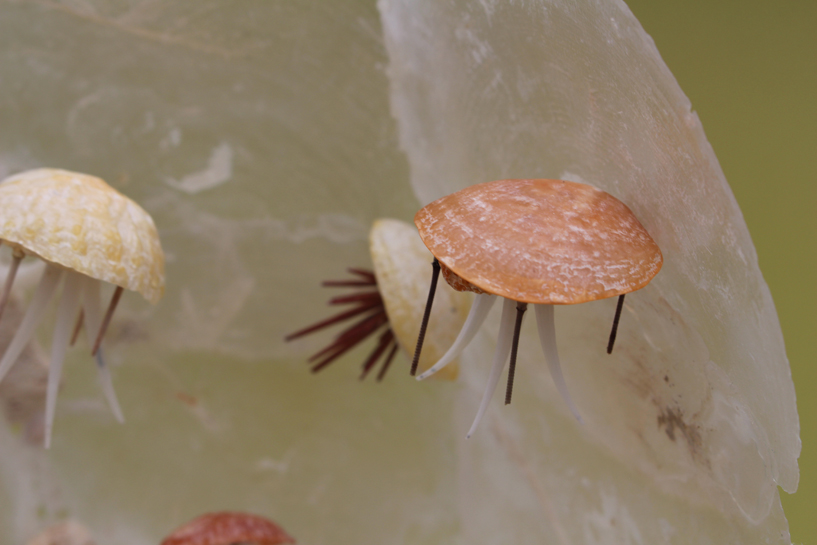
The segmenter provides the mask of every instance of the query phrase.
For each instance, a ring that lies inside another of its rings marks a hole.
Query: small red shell
[[[257,515],[235,512],[220,512],[205,514],[189,522],[176,530],[169,536],[163,540],[161,545],[229,545],[238,544],[273,545],[295,543],[294,539],[285,533],[283,529],[271,521]]]
[[[415,221],[423,241],[436,258],[462,279],[487,292],[520,302],[545,304],[573,304],[620,295],[644,287],[662,267],[662,255],[657,245],[627,206],[612,196],[588,185],[558,180],[533,180],[504,180],[474,185],[430,203],[416,214]]]

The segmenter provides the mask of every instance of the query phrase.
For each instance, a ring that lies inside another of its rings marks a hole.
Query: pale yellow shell
[[[0,239],[12,246],[21,248],[27,253],[36,255],[47,261],[75,270],[85,275],[139,292],[152,303],[158,302],[164,291],[164,257],[156,228],[150,216],[138,205],[112,188],[99,178],[84,174],[54,169],[37,169],[16,174],[0,182]]]
[[[391,327],[402,349],[411,357],[414,353],[432,276],[433,257],[423,244],[416,230],[410,224],[394,219],[375,220],[370,232],[370,250],[378,286],[384,302]],[[422,372],[437,362],[454,342],[465,321],[472,299],[466,292],[457,292],[444,283],[439,281],[418,369]],[[440,378],[454,380],[458,373],[458,364],[456,360],[433,376]]]

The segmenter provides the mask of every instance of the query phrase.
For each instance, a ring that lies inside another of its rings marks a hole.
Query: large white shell
[[[375,221],[370,232],[370,250],[379,289],[384,301],[390,324],[404,352],[411,358],[414,353],[431,281],[433,257],[423,244],[415,228],[403,221],[391,219],[380,219]],[[464,322],[471,304],[470,294],[453,290],[443,280],[438,283],[423,349],[418,367],[418,373],[426,370],[443,356],[455,340]],[[434,376],[446,379],[455,379],[458,372],[458,359]]]
[[[508,518],[492,509],[508,483],[496,486],[494,493],[467,495],[468,535],[479,540],[499,526],[518,530],[504,541],[533,542],[537,531],[522,530],[541,523],[540,532],[562,542],[624,543],[691,542],[789,543],[777,487],[794,492],[798,482],[799,429],[793,385],[777,317],[743,218],[695,113],[648,37],[622,2],[424,2],[385,0],[380,1],[389,55],[393,110],[399,122],[402,147],[410,159],[412,184],[424,204],[478,182],[509,178],[554,178],[591,183],[629,206],[664,252],[664,268],[649,286],[627,297],[613,356],[604,353],[615,302],[603,301],[556,309],[556,328],[566,381],[587,425],[581,426],[567,416],[548,380],[536,342],[524,333],[516,377],[536,376],[516,389],[511,410],[493,411],[495,432],[477,435],[463,452],[475,473],[496,466],[498,456],[519,469],[516,494],[539,498],[547,517],[535,508]],[[462,365],[462,376],[473,384],[478,399],[485,374],[469,361]],[[487,369],[486,348],[470,352]],[[489,476],[472,486],[493,487]],[[644,489],[641,497],[631,496],[634,488]],[[464,402],[471,414],[476,401]]]

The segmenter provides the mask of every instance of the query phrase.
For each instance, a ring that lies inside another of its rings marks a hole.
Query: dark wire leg
[[[505,401],[506,406],[511,403],[512,393],[516,362],[517,358],[518,346],[522,320],[527,307],[527,303],[518,302],[516,307],[517,311],[511,350]]]
[[[615,315],[612,328],[609,339],[607,349],[607,353],[611,355],[613,348],[616,338],[618,326],[623,306],[624,299],[625,295],[623,294],[619,296]]]
[[[78,338],[80,332],[84,323],[84,309],[80,307],[80,311],[76,320],[74,328],[69,345],[70,346],[74,346]]]
[[[432,306],[441,267],[438,260],[435,258],[432,264],[433,272],[429,293],[426,305],[415,351],[411,366],[410,373],[413,377],[416,373],[423,344]]]
[[[96,338],[95,342],[92,349],[92,356],[95,356],[100,347],[103,338],[110,323],[112,316],[122,294],[124,288],[117,286],[112,297]]]

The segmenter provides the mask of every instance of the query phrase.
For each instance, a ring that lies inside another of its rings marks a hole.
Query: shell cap
[[[434,256],[454,273],[483,291],[521,302],[540,304],[572,304],[607,298],[634,291],[646,285],[659,272],[663,261],[660,249],[628,207],[614,197],[589,185],[559,180],[533,179],[529,180],[502,180],[474,185],[430,203],[416,214],[415,223],[424,242]]]

